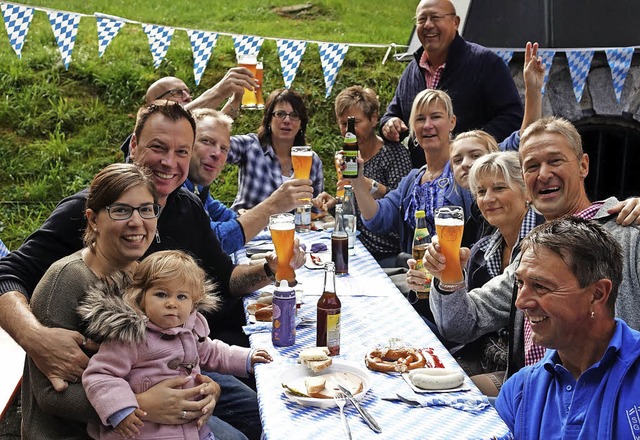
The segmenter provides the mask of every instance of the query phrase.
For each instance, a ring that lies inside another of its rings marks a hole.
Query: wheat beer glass
[[[269,221],[269,227],[277,257],[278,257],[278,263],[275,276],[277,284],[283,280],[287,280],[290,287],[295,285],[295,274],[294,269],[290,265],[293,255],[294,234],[295,222],[294,215],[290,213],[284,213],[271,215]]]
[[[309,179],[312,165],[312,159],[313,155],[311,146],[293,146],[291,151],[292,165],[295,179]],[[305,197],[304,201],[308,202],[311,200]]]
[[[247,54],[237,54],[238,67],[244,67],[250,70],[254,77],[257,77],[257,73],[256,69],[257,65],[257,57],[255,54],[251,55]],[[247,89],[245,88],[242,100],[242,109],[257,109],[256,92],[253,90]]]
[[[255,93],[257,105],[257,108],[261,110],[264,109],[265,105],[263,95],[263,62],[261,58],[257,63],[256,68],[256,77],[257,85]]]
[[[342,180],[343,176],[343,171],[345,166],[344,161],[343,150],[337,150],[334,155],[334,161],[336,172],[337,179],[338,181]],[[344,187],[340,188],[336,188],[336,197],[344,198]]]
[[[460,248],[464,225],[464,213],[462,208],[458,206],[445,206],[435,210],[435,225],[440,247],[440,251],[446,258],[446,266],[440,277],[440,282],[439,289],[445,291],[455,291],[464,285],[464,279],[462,269],[460,263]]]

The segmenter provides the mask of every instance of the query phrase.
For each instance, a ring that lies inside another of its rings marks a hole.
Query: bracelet
[[[270,267],[268,263],[269,262],[265,262],[263,266],[263,268],[267,277],[273,282],[277,281],[276,280],[275,274]]]

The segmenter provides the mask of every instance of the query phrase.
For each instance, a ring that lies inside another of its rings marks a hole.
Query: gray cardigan
[[[515,280],[514,273],[519,264],[521,255],[517,255],[501,275],[494,278],[481,287],[474,289],[467,293],[464,289],[448,294],[443,294],[437,290],[437,283],[432,284],[430,299],[430,306],[439,330],[445,339],[465,344],[473,341],[485,334],[509,326],[511,340],[508,373],[508,377],[524,365],[523,323],[523,313],[515,309],[512,317],[512,304],[515,299]],[[617,224],[614,216],[608,214],[607,210],[619,201],[615,197],[607,198],[594,217],[598,221],[616,238],[622,247],[624,264],[623,269],[623,279],[619,289],[616,305],[616,317],[623,319],[628,325],[636,330],[640,330],[640,258],[638,258],[640,249],[640,228],[634,225],[622,226]]]

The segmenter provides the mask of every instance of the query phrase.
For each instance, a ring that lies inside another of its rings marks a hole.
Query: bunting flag
[[[78,27],[81,16],[77,14],[57,11],[48,12],[49,20],[55,37],[66,69],[68,69],[78,29]]]
[[[14,5],[2,3],[0,6],[3,14],[6,30],[12,47],[19,59],[21,56],[22,47],[26,38],[33,15],[33,9],[31,8],[19,5]]]
[[[627,47],[625,48],[620,48],[606,49],[605,51],[609,65],[611,70],[613,86],[618,103],[620,103],[622,90],[629,70],[634,51],[634,47]]]
[[[574,94],[576,98],[578,104],[581,100],[586,82],[590,69],[590,67],[594,52],[593,50],[568,50],[566,54],[572,80]]]
[[[255,36],[237,35],[233,35],[234,46],[236,55],[257,55],[260,51],[262,45],[264,41],[264,38]]]
[[[343,62],[349,47],[348,45],[336,43],[319,43],[319,52],[326,88],[326,97],[329,97],[337,76],[337,74]]]
[[[545,68],[545,72],[543,82],[541,93],[544,95],[546,90],[546,85],[548,81],[551,68],[555,54],[555,50],[549,49],[538,49],[538,56],[541,57],[543,63]]]
[[[191,45],[194,61],[194,74],[195,84],[199,85],[200,82],[212,52],[216,45],[218,34],[216,33],[203,31],[187,30]]]
[[[97,14],[96,15],[98,38],[98,47],[99,57],[102,57],[106,49],[115,36],[117,35],[126,22]]]
[[[143,29],[147,36],[150,48],[154,61],[154,67],[157,69],[160,65],[166,54],[169,48],[174,30],[172,27],[163,26],[148,24],[143,24]]]
[[[290,40],[278,39],[276,42],[285,86],[288,90],[290,88],[295,77],[303,55],[306,49],[306,41]]]
[[[513,50],[503,49],[494,49],[494,52],[504,61],[507,66],[508,67],[511,60],[513,56],[514,52]]]

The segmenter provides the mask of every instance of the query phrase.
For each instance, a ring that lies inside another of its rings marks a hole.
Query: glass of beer
[[[277,284],[283,280],[287,280],[290,286],[295,285],[295,274],[294,269],[290,265],[293,255],[295,219],[293,214],[289,213],[271,215],[269,221],[269,227],[277,257],[278,257],[278,263],[275,276]]]
[[[244,67],[250,70],[254,77],[257,77],[257,57],[254,53],[253,55],[247,54],[237,54],[238,67]],[[245,88],[242,100],[242,109],[257,109],[256,92],[253,90],[247,89]]]
[[[259,110],[264,109],[265,105],[263,95],[263,62],[261,58],[256,65],[256,79],[257,83],[255,92],[257,107]]]
[[[440,247],[440,251],[446,258],[446,266],[440,277],[440,290],[447,291],[455,291],[464,285],[464,279],[462,269],[460,263],[460,248],[464,225],[464,213],[462,208],[458,206],[445,206],[435,210],[435,225]]]
[[[345,166],[343,152],[342,150],[337,150],[334,155],[334,161],[336,172],[338,182],[343,179],[343,171]],[[339,187],[341,188],[336,188],[336,197],[344,198],[344,187]]]
[[[291,151],[292,165],[295,179],[309,179],[312,165],[312,159],[313,155],[311,146],[293,146]],[[306,202],[310,202],[310,199],[300,199]]]

